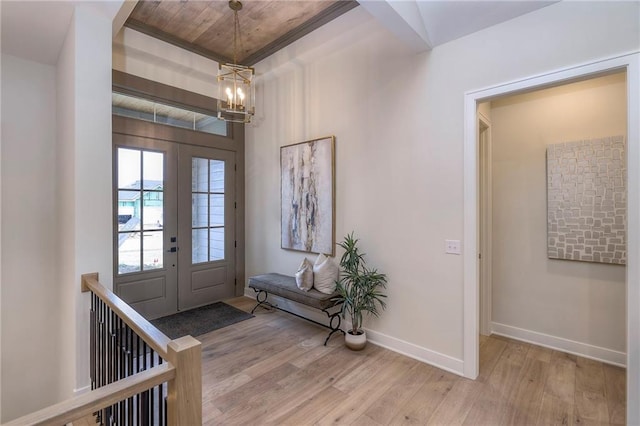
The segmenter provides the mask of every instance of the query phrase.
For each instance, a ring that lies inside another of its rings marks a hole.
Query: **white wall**
[[[280,249],[279,146],[330,134],[336,135],[337,196],[336,201],[337,239],[353,229],[360,238],[370,263],[389,275],[389,307],[379,320],[367,322],[374,339],[461,372],[463,345],[463,292],[462,257],[444,254],[444,239],[461,239],[463,226],[463,93],[639,48],[638,3],[592,3],[562,2],[438,47],[423,55],[413,55],[359,7],[312,33],[257,65],[262,81],[258,89],[257,121],[246,129],[247,276],[270,271],[292,274],[303,255]]]
[[[218,88],[216,78],[218,67],[218,63],[128,28],[124,27],[113,40],[113,69],[186,90],[212,97],[217,97]]]
[[[583,354],[603,358],[610,362],[624,363],[626,349],[625,266],[546,259],[546,145],[556,143],[621,135],[626,136],[627,123],[625,74],[617,74],[545,90],[491,101],[493,167],[492,320],[496,331],[519,338],[527,331],[529,339],[545,344],[562,344],[565,339],[601,349],[583,347]],[[548,339],[535,333],[551,336],[556,339]]]
[[[2,401],[2,331],[2,322],[1,318],[2,302],[2,246],[1,242],[2,240],[2,163],[0,159],[0,421],[1,422],[3,418]],[[2,125],[0,122],[0,158],[2,155],[2,141],[4,138],[1,134]],[[0,117],[2,117],[2,99],[1,101],[2,93],[2,85],[0,82]],[[2,60],[0,54],[0,81],[1,83],[2,69]],[[1,8],[0,10],[0,18],[1,16]]]
[[[58,120],[60,124],[58,139],[58,161],[60,197],[59,226],[64,238],[60,250],[63,322],[66,326],[63,338],[65,354],[68,360],[60,380],[66,392],[86,390],[89,383],[89,349],[88,345],[89,297],[80,293],[80,276],[85,273],[98,272],[103,285],[112,288],[112,212],[111,83],[111,20],[89,5],[78,4],[58,62]]]
[[[61,236],[56,225],[58,204],[55,161],[56,153],[56,68],[2,54],[2,149],[1,154],[2,234],[1,243],[2,285],[1,325],[2,347],[2,422],[58,401],[61,397],[58,389],[59,371],[65,362],[61,346],[60,308],[60,284],[56,278],[59,270],[56,257]]]
[[[2,341],[2,422],[6,421],[70,397],[77,391],[85,390],[89,384],[88,295],[80,293],[80,274],[99,271],[101,283],[112,286],[111,93],[111,19],[89,4],[78,4],[57,65],[53,67],[9,56],[2,55],[2,150],[1,154],[2,240],[2,294],[1,319]]]

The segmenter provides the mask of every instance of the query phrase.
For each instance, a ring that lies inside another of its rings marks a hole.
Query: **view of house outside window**
[[[118,148],[118,157],[118,273],[122,274],[163,268],[163,246],[164,154],[160,152],[147,151],[143,150]]]

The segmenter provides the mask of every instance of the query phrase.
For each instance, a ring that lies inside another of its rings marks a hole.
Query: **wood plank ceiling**
[[[150,1],[140,0],[124,25],[128,27],[217,61],[228,62],[233,60],[233,38],[234,26],[233,11],[229,8],[228,1],[219,0],[209,1],[168,0]],[[241,36],[238,42],[237,62],[241,64],[251,66],[301,37],[358,5],[355,0],[286,0],[282,1],[262,0],[242,0],[243,8],[239,12],[240,32]]]

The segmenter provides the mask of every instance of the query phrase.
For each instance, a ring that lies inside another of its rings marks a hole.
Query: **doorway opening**
[[[464,249],[464,375],[475,379],[479,372],[479,335],[480,325],[479,304],[480,300],[479,229],[478,199],[479,195],[478,181],[479,163],[477,108],[478,104],[505,96],[561,85],[626,70],[627,122],[628,175],[627,180],[628,203],[627,252],[627,265],[624,283],[626,291],[626,322],[627,408],[628,412],[627,421],[634,421],[640,414],[633,402],[638,399],[640,388],[640,357],[637,350],[640,327],[638,321],[640,308],[637,303],[640,299],[638,258],[640,238],[638,231],[640,213],[638,206],[639,193],[638,174],[640,168],[638,115],[640,110],[639,79],[640,55],[635,53],[551,73],[466,94],[465,99],[465,161],[464,192],[465,196],[464,233],[465,242]],[[497,130],[493,121],[492,134]]]
[[[487,115],[479,111],[478,118],[479,180],[478,188],[479,204],[478,208],[479,232],[479,252],[478,256],[480,287],[480,334],[486,336],[491,335],[491,285],[492,281],[491,274],[492,250],[491,246],[492,224],[492,184],[491,161],[492,157],[491,144],[491,123]]]

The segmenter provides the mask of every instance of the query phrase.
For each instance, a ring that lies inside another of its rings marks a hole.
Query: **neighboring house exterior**
[[[634,2],[561,2],[417,54],[362,9],[358,7],[256,65],[260,81],[255,122],[246,127],[245,148],[246,276],[267,272],[292,273],[305,255],[280,249],[279,147],[329,134],[336,135],[336,239],[353,230],[366,242],[368,259],[389,276],[389,305],[383,316],[370,324],[372,338],[411,355],[459,372],[463,362],[464,276],[463,257],[444,254],[444,239],[461,239],[464,231],[464,97],[466,93],[640,50],[640,3]],[[113,215],[111,107],[111,71],[115,69],[209,96],[214,93],[216,63],[128,30],[112,36],[120,2],[76,2],[71,20],[63,27],[64,40],[52,57],[29,39],[21,40],[23,49],[2,53],[1,229],[1,345],[0,422],[57,402],[88,388],[88,298],[79,291],[79,278],[82,273],[99,272],[101,282],[110,287],[113,282]],[[529,303],[546,315],[544,301],[580,307],[581,316],[554,319],[558,325],[574,320],[588,345],[595,334],[606,335],[596,324],[626,309],[619,301],[625,286],[598,282],[594,293],[579,288],[573,301],[560,301],[551,293]],[[623,348],[634,357],[631,371],[639,371],[640,335],[625,331],[623,341],[610,342],[611,350]],[[141,200],[124,194],[118,208],[135,216]],[[631,395],[640,396],[640,377],[629,375]],[[640,407],[630,403],[628,421],[640,420]],[[638,176],[640,158],[630,158],[630,176]],[[31,29],[35,33],[55,30],[43,24]],[[638,246],[639,235],[629,235],[630,245]],[[523,253],[537,248],[523,244]],[[629,215],[640,215],[635,204]],[[628,259],[636,269],[640,259]],[[36,14],[47,18],[47,9]]]
[[[124,224],[133,217],[140,218],[142,209],[143,204],[145,208],[145,223],[162,225],[163,221],[162,213],[163,203],[163,182],[155,180],[144,180],[141,189],[141,182],[137,181],[123,188],[118,191],[118,223]],[[139,188],[143,191],[142,198]],[[127,191],[128,187],[133,190]]]

